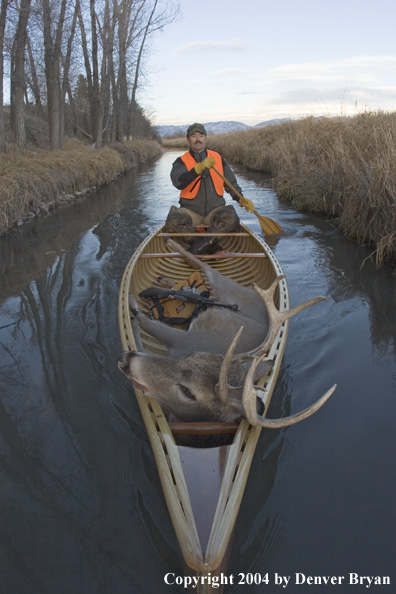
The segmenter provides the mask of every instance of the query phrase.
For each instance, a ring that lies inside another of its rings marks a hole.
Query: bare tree
[[[18,22],[12,47],[11,64],[11,123],[15,141],[17,145],[21,150],[25,147],[26,141],[26,137],[24,115],[24,91],[25,87],[24,74],[25,51],[28,19],[30,14],[31,0],[21,0]]]
[[[58,21],[54,36],[52,34],[52,17],[51,8],[49,0],[42,0],[43,16],[44,44],[45,68],[47,91],[48,123],[49,123],[50,148],[53,150],[61,149],[63,137],[63,129],[61,129],[62,94],[61,89],[60,64],[62,39],[67,0],[62,0],[59,13]]]
[[[6,16],[9,0],[1,0],[0,17],[0,152],[6,152],[5,131],[4,112],[3,99],[4,87],[3,83],[4,75],[4,40],[6,20]]]
[[[146,116],[137,102],[138,90],[145,72],[144,61],[152,34],[174,20],[177,14],[177,0],[0,0],[0,73],[3,74],[3,62],[10,58],[11,96],[11,118],[15,141],[22,149],[26,144],[25,122],[25,103],[35,104],[37,114],[48,114],[50,149],[61,149],[66,126],[69,133],[79,129],[100,149],[104,141],[118,140],[122,143],[139,121],[141,134],[146,134],[150,129],[149,121],[144,125]],[[4,118],[2,102],[2,87],[0,87],[0,128],[1,138],[0,151],[4,150]],[[81,94],[83,80],[86,91],[84,99]],[[6,27],[10,41],[7,47],[5,33]],[[11,1],[14,7],[14,11],[6,10]],[[4,85],[2,74],[0,84]]]
[[[28,34],[26,47],[30,66],[30,70],[29,74],[25,71],[26,76],[27,80],[27,84],[29,85],[34,98],[35,103],[37,110],[37,114],[40,116],[42,113],[42,104],[41,91],[37,71],[34,55],[33,49]]]
[[[86,28],[81,8],[80,0],[76,0],[76,6],[81,35],[82,46],[85,65],[89,107],[90,111],[91,131],[96,148],[101,148],[102,144],[103,118],[103,106],[101,98],[100,78],[99,73],[98,48],[97,18],[95,7],[95,0],[89,0],[91,44],[91,51],[89,51]]]
[[[143,53],[148,33],[150,29],[152,21],[153,20],[156,8],[157,8],[158,0],[155,0],[146,25],[143,30],[143,34],[138,53],[135,71],[135,75],[133,84],[132,89],[131,102],[133,106],[136,102],[136,95],[137,91]]]
[[[135,134],[141,124],[143,112],[137,101],[137,94],[142,76],[142,63],[149,36],[158,31],[160,31],[166,26],[174,21],[178,16],[178,4],[175,5],[170,2],[166,3],[165,8],[161,10],[161,3],[157,0],[153,0],[151,8],[146,16],[146,21],[141,31],[139,45],[136,58],[135,71],[132,86],[130,104],[130,116],[129,127],[130,133]]]
[[[114,124],[117,100],[117,96],[114,91],[115,87],[115,68],[113,54],[114,43],[117,20],[114,15],[117,9],[117,4],[116,0],[105,0],[105,4],[103,14],[103,23],[98,17],[98,24],[103,51],[103,57],[101,67],[101,87],[103,108],[104,126],[103,135],[110,141],[115,140]]]
[[[139,114],[139,118],[144,118],[142,110],[138,109],[136,96],[142,72],[142,60],[149,36],[174,20],[179,12],[174,2],[155,0],[89,0],[89,25],[87,15],[83,19],[82,6],[79,4],[79,21],[86,74],[91,123],[91,131],[96,147],[101,146],[101,135],[106,134],[106,138],[123,142],[124,138],[131,134],[133,114]],[[160,5],[165,7],[161,12]]]
[[[101,95],[100,80],[98,39],[96,14],[95,5],[95,0],[90,0],[90,15],[92,51],[92,80],[90,101],[91,111],[91,117],[92,131],[96,148],[101,148],[102,144],[103,120],[103,107]]]
[[[135,4],[134,0],[122,0],[119,7],[118,16],[118,61],[117,96],[118,103],[115,112],[117,120],[117,130],[116,135],[118,140],[122,142],[125,135],[128,130],[127,123],[129,102],[128,95],[128,75],[127,62],[128,50],[138,38],[140,32],[136,32],[137,23],[139,23],[139,19],[147,0],[143,0],[137,8],[134,15],[131,10]]]
[[[62,99],[61,103],[62,107],[61,118],[61,130],[65,130],[65,111],[66,95],[68,95],[72,121],[74,122],[76,118],[73,93],[71,88],[69,76],[70,72],[71,61],[76,30],[77,18],[78,14],[76,5],[73,14],[70,32],[68,38],[66,52],[64,56],[62,55],[63,74],[62,91]]]

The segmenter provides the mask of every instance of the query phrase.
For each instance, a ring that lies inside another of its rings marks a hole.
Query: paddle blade
[[[267,217],[260,215],[254,210],[253,212],[258,219],[262,230],[265,235],[270,235],[283,233],[283,230],[281,226],[273,220]],[[212,168],[216,173],[224,182],[239,198],[239,204],[244,207],[246,207],[247,200],[216,168],[212,166]]]
[[[254,209],[254,213],[258,219],[262,230],[265,235],[283,234],[283,230],[281,226],[275,221],[268,217],[258,214]]]

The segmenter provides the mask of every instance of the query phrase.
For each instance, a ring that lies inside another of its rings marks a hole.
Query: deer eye
[[[185,397],[190,400],[196,400],[196,399],[192,392],[186,386],[180,385],[179,386],[179,387]]]

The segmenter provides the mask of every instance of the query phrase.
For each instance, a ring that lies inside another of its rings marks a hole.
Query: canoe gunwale
[[[206,551],[202,552],[178,448],[172,430],[158,401],[146,398],[139,390],[135,389],[135,393],[143,418],[156,462],[167,506],[184,561],[191,570],[201,573],[212,572],[220,567],[225,557],[234,528],[257,442],[262,428],[252,426],[244,419],[230,430],[235,431],[233,442],[229,447],[227,461],[219,498]],[[122,346],[124,350],[136,350],[136,344],[129,312],[129,293],[135,267],[144,253],[150,253],[150,242],[156,237],[164,237],[162,224],[143,241],[126,266],[122,280],[119,298],[119,323]],[[285,347],[289,324],[287,320],[280,329],[267,356],[274,359],[274,366],[270,374],[257,383],[262,389],[257,393],[264,403],[266,415],[279,371]],[[242,224],[243,237],[250,241],[250,236],[265,255],[265,259],[259,258],[259,262],[267,262],[266,266],[270,266],[275,277],[284,273],[269,247],[252,231]],[[278,307],[281,312],[289,309],[289,298],[285,278],[279,282],[279,299]],[[187,423],[183,423],[183,431],[195,431]],[[222,266],[222,260],[214,262],[214,266]],[[149,258],[145,262],[151,265]],[[176,423],[175,436],[178,429]],[[200,427],[201,431],[209,431]]]

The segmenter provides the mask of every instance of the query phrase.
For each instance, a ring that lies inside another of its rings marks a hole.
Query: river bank
[[[363,113],[352,117],[310,118],[276,124],[261,128],[208,137],[208,147],[220,152],[233,164],[268,175],[279,199],[288,202],[296,209],[323,214],[343,234],[359,243],[372,246],[377,265],[386,262],[396,267],[396,113],[381,113]],[[165,147],[186,146],[184,138],[164,142]]]
[[[396,158],[396,112],[390,113],[364,113],[353,117],[309,118],[277,124],[262,128],[208,137],[208,147],[220,152],[233,164],[262,173],[268,177],[280,200],[290,203],[294,208],[321,214],[345,236],[372,247],[372,255],[378,266],[387,263],[396,269],[396,170],[394,166]],[[151,140],[137,140],[105,147],[98,151],[76,140],[67,139],[62,151],[29,150],[22,154],[10,148],[8,153],[0,156],[0,236],[14,226],[19,226],[59,204],[74,200],[110,182],[131,168],[159,156],[163,149],[159,143]],[[183,149],[187,146],[185,138],[163,140],[163,147]]]
[[[115,144],[96,150],[76,140],[67,139],[62,150],[54,152],[43,150],[28,150],[21,153],[11,146],[6,154],[0,154],[0,236],[15,226],[19,227],[30,220],[47,212],[57,205],[75,200],[87,194],[94,192],[100,187],[109,183],[130,169],[160,156],[163,148],[155,141],[142,139],[129,141],[123,144]]]

